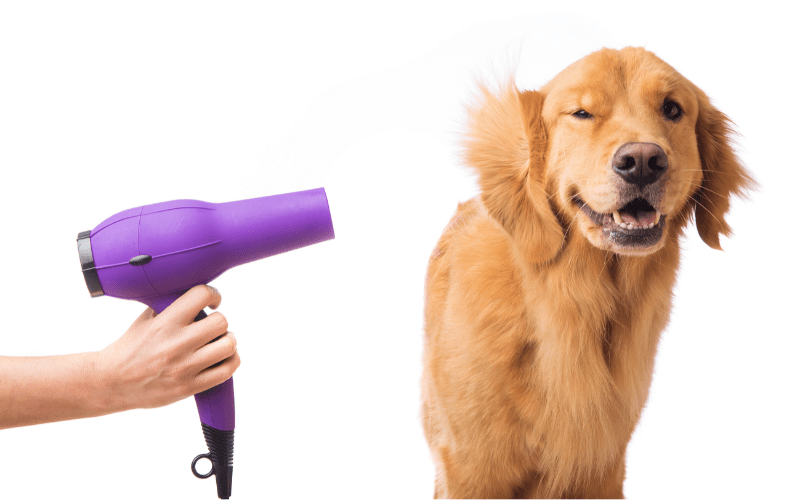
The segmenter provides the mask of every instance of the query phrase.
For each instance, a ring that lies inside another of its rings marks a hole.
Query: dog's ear
[[[492,217],[497,220],[510,235],[528,261],[532,263],[542,263],[554,258],[562,247],[564,237],[562,229],[549,204],[544,183],[545,154],[547,142],[546,131],[541,116],[544,96],[537,92],[519,92],[513,83],[509,83],[507,89],[498,96],[489,91],[485,86],[479,87],[482,93],[480,102],[469,110],[469,127],[465,143],[466,149],[465,160],[478,172],[482,201]]]
[[[696,224],[699,234],[704,242],[712,248],[721,250],[719,235],[731,236],[732,230],[724,218],[729,209],[732,196],[743,196],[746,190],[755,188],[757,184],[740,162],[735,153],[732,144],[734,132],[732,123],[728,117],[714,107],[707,96],[698,89],[697,94],[699,109],[696,127],[697,142],[702,165],[703,175],[702,184],[693,196]]]

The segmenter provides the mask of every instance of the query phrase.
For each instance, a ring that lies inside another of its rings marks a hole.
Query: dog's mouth
[[[595,224],[602,227],[603,235],[613,243],[621,247],[632,247],[645,248],[657,244],[661,239],[666,217],[662,214],[645,199],[640,197],[632,200],[610,213],[600,213],[595,211],[577,195],[572,199],[584,214]]]

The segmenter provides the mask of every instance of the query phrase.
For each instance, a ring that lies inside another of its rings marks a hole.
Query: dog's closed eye
[[[571,114],[580,119],[589,119],[593,118],[593,115],[582,109],[578,110]]]

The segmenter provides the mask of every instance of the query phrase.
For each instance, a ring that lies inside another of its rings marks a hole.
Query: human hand
[[[98,382],[106,399],[100,403],[106,410],[119,411],[137,408],[153,408],[167,405],[215,386],[229,379],[240,364],[234,334],[227,332],[228,322],[221,313],[216,312],[197,322],[192,321],[204,307],[217,308],[221,301],[221,294],[214,288],[204,284],[191,289],[157,316],[151,308],[144,311],[121,338],[97,354],[95,363]]]

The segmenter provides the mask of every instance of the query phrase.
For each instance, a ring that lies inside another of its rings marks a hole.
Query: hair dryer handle
[[[226,499],[230,498],[232,487],[233,453],[235,416],[233,377],[221,384],[194,395],[200,418],[204,436],[209,450],[209,454],[201,454],[194,458],[191,465],[191,470],[196,477],[203,479],[215,474],[218,494],[219,499]],[[202,457],[211,461],[212,467],[208,473],[202,475],[196,471],[196,464]],[[200,321],[208,316],[202,309],[193,321]],[[220,362],[212,366],[219,366]]]
[[[214,428],[226,431],[232,431],[235,426],[235,412],[233,382],[232,378],[225,382],[195,395],[196,402],[201,422]],[[200,311],[193,321],[199,321],[208,316],[204,311]],[[214,365],[218,366],[221,362]]]

